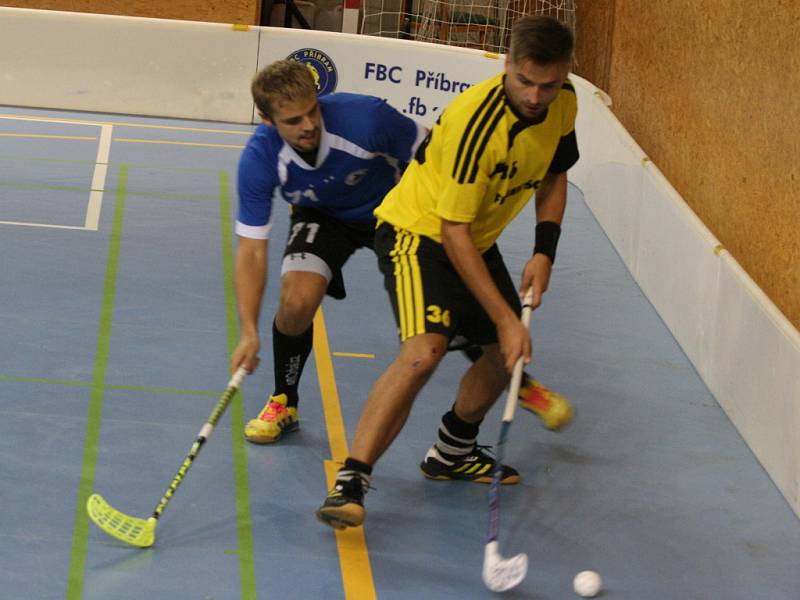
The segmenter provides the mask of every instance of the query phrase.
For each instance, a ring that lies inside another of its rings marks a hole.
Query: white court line
[[[99,221],[106,179],[113,126],[109,124],[103,124],[101,128],[100,141],[99,141],[95,167],[91,187],[90,198],[87,209],[84,227],[88,230],[97,231],[99,225]]]
[[[84,125],[100,127],[101,131],[91,186],[89,200],[83,226],[71,226],[28,222],[0,221],[0,224],[50,228],[97,231],[99,226],[99,221],[107,173],[110,148],[112,139],[113,125],[109,123],[102,123],[61,119],[45,118],[33,118],[17,115],[0,114],[0,119],[27,121],[33,121],[73,125]]]
[[[252,135],[253,127],[247,130],[233,130],[193,127],[164,125],[144,123],[137,123],[110,121],[80,121],[72,119],[53,119],[44,117],[23,115],[5,115],[0,115],[0,119],[12,119],[24,121],[36,121],[55,122],[69,124],[79,124],[100,125],[107,124],[116,125],[122,127],[152,129],[172,130],[208,133],[239,135],[248,136]]]
[[[50,228],[59,229],[86,230],[85,226],[75,226],[61,225],[47,224],[28,222],[0,221],[0,224],[7,225],[12,225],[32,227]]]
[[[88,121],[84,121],[43,117],[31,117],[20,115],[0,114],[0,119],[16,120],[21,121],[33,121],[51,123],[56,123],[74,125],[85,125],[98,126],[102,124],[100,123]]]

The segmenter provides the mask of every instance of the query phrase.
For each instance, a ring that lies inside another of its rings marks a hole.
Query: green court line
[[[217,174],[217,168],[188,167],[169,166],[163,165],[143,164],[131,163],[130,167],[138,170],[157,171],[179,172],[196,173],[210,173]]]
[[[219,200],[216,196],[199,194],[184,194],[160,192],[129,192],[128,196],[151,198],[167,200],[179,200],[202,201],[211,201],[215,202]]]
[[[195,194],[186,194],[162,192],[140,191],[138,192],[126,192],[128,197],[147,198],[152,198],[166,200],[188,200],[193,201],[218,202],[218,197],[213,195]],[[4,181],[0,180],[0,187],[17,189],[34,190],[62,191],[88,193],[92,191],[89,187],[81,186],[52,185],[48,184],[8,181]],[[112,193],[119,191],[112,188],[106,188],[104,191]]]
[[[105,381],[110,345],[114,302],[126,200],[129,194],[127,189],[129,165],[120,164],[117,198],[110,237],[93,375],[92,382],[64,381],[65,385],[90,387],[91,393],[88,407],[83,457],[75,510],[72,543],[65,598],[69,600],[82,599],[87,554],[89,521],[85,508],[85,503],[93,488],[100,434],[104,393],[108,389],[122,389],[182,393],[187,391],[173,388],[150,388],[142,386],[106,386]],[[239,546],[236,551],[240,561],[241,599],[246,600],[257,600],[251,514],[246,450],[241,432],[245,421],[243,397],[240,392],[231,404],[231,420],[233,467],[236,495],[236,512]],[[229,174],[222,170],[218,173],[220,189],[219,198],[226,314],[227,342],[228,351],[232,353],[238,338],[238,326],[233,281],[234,270],[230,186]],[[50,383],[53,380],[1,376],[5,380]]]
[[[210,173],[215,174],[219,171],[215,168],[189,167],[168,166],[152,164],[136,163],[127,163],[129,170],[163,171],[170,172],[205,173]],[[45,157],[12,155],[0,155],[0,160],[27,161],[35,161],[65,164],[74,164],[91,165],[98,164],[93,160],[61,159]]]
[[[210,167],[172,167],[168,165],[152,165],[141,163],[131,163],[131,169],[135,169],[138,171],[167,171],[183,173],[217,173],[217,169]]]
[[[82,387],[87,387],[91,386],[91,382],[74,380],[52,380],[40,378],[13,376],[0,376],[0,381],[8,381],[28,383],[37,383],[53,385],[73,386]]]
[[[0,155],[0,160],[29,161],[37,161],[67,164],[72,164],[93,165],[97,162],[93,160],[63,159],[43,157],[23,156],[17,155]]]
[[[221,395],[224,390],[216,390],[212,391],[206,390],[193,390],[165,387],[142,386],[132,385],[125,385],[115,384],[106,386],[106,390],[121,391],[132,391],[144,393],[179,395],[191,395],[209,397],[217,397]]]
[[[85,507],[86,501],[93,488],[100,432],[107,366],[109,354],[117,276],[119,261],[128,178],[128,166],[123,164],[119,168],[119,180],[112,226],[110,237],[97,338],[97,346],[87,418],[81,474],[76,501],[71,551],[66,592],[65,596],[67,600],[78,600],[82,597],[86,560],[88,548],[88,527],[89,521]]]
[[[231,404],[231,424],[233,467],[236,492],[236,505],[237,527],[239,543],[238,552],[240,563],[241,596],[242,600],[257,600],[255,574],[252,522],[249,494],[249,481],[246,450],[242,432],[245,422],[243,393],[241,390]],[[223,266],[228,352],[232,354],[238,339],[238,326],[233,276],[234,268],[230,189],[229,174],[225,171],[219,171],[220,193],[219,197]]]
[[[17,189],[36,190],[66,191],[73,192],[82,192],[87,193],[91,191],[90,189],[85,186],[48,185],[48,184],[31,183],[11,181],[0,181],[0,187]]]
[[[164,387],[112,384],[104,386],[104,390],[121,391],[132,391],[151,394],[192,395],[211,397],[218,397],[224,390],[195,390],[166,387]],[[0,381],[10,381],[28,383],[37,383],[51,385],[57,385],[81,387],[89,387],[94,384],[88,381],[72,380],[53,380],[40,378],[0,375]]]

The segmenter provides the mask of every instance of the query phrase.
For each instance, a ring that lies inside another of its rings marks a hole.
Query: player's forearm
[[[490,318],[496,325],[507,319],[516,319],[516,316],[495,285],[483,259],[474,244],[470,235],[469,224],[443,221],[441,231],[442,244],[452,264],[468,288],[484,309]]]
[[[548,173],[540,185],[536,193],[535,200],[537,223],[548,221],[560,224],[562,221],[566,205],[567,193],[567,177],[566,173]]]
[[[267,276],[267,250],[266,241],[262,244],[256,243],[252,240],[241,239],[236,254],[234,280],[241,331],[242,335],[248,334],[257,335],[258,322]]]

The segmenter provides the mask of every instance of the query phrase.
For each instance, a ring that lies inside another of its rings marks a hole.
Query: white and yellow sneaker
[[[299,417],[297,407],[286,407],[288,399],[285,393],[274,396],[271,396],[258,416],[247,423],[244,430],[245,438],[252,443],[263,444],[273,443],[279,440],[284,433],[295,431],[299,429]]]

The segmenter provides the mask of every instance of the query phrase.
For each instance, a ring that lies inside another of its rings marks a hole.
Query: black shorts
[[[362,223],[341,221],[323,212],[303,207],[292,207],[289,233],[284,253],[281,274],[293,271],[317,272],[328,280],[327,294],[339,300],[347,296],[341,269],[348,259],[357,249],[364,247],[374,249],[375,222]]]
[[[428,238],[382,223],[376,231],[375,247],[380,269],[384,276],[384,284],[390,298],[401,341],[421,333],[440,333],[450,340],[455,336],[463,337],[473,344],[485,345],[497,342],[497,332],[494,324],[464,283],[449,260],[442,245]],[[496,245],[494,245],[482,255],[493,281],[504,298],[518,315],[521,310],[520,298]]]

